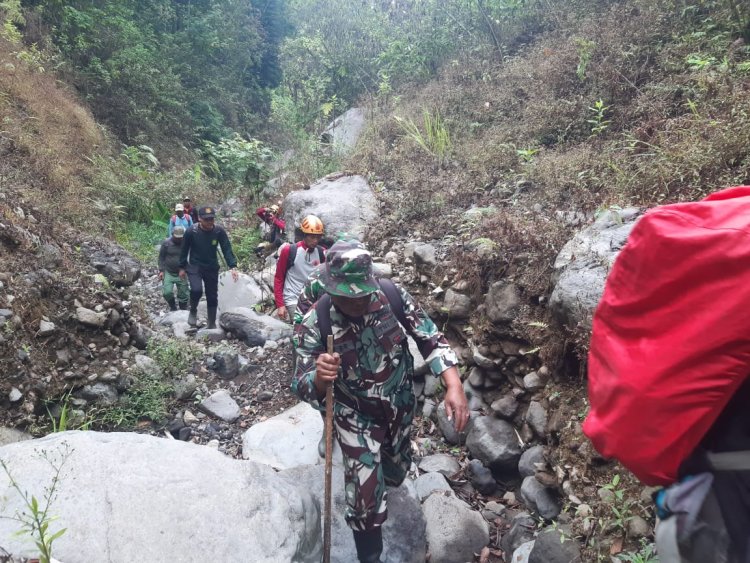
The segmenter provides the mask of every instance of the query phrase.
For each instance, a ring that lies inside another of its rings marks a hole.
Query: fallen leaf
[[[621,538],[616,538],[610,548],[610,555],[615,555],[623,551],[623,539]]]

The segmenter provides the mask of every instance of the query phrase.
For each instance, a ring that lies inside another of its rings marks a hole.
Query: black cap
[[[215,208],[210,206],[205,206],[200,208],[199,207],[198,214],[199,218],[215,218]]]

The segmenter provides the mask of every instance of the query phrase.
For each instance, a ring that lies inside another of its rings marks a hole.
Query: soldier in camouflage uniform
[[[386,501],[386,486],[397,486],[402,483],[411,465],[410,432],[416,404],[413,388],[413,360],[406,344],[406,335],[372,273],[372,261],[369,252],[357,241],[340,241],[333,245],[313,282],[329,296],[318,299],[299,325],[295,335],[297,358],[292,388],[299,397],[319,410],[325,410],[325,392],[327,384],[334,384],[334,429],[344,457],[347,507],[346,520],[353,531],[359,562],[378,563],[383,549],[381,527],[387,518]],[[455,419],[456,430],[463,430],[469,418],[467,402],[456,366],[457,358],[435,325],[407,292],[399,287],[406,315],[408,332],[416,340],[421,353],[435,375],[442,376],[447,390],[445,400],[447,414]],[[320,308],[326,308],[330,317],[331,331],[335,339],[334,354],[326,353],[318,321]]]

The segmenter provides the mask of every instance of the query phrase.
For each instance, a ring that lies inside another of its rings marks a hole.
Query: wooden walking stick
[[[323,563],[330,563],[331,537],[332,506],[332,461],[333,439],[333,382],[328,382],[326,389],[325,441],[326,445],[325,470],[325,491],[324,514],[324,537],[323,542],[324,546]],[[332,335],[328,335],[327,340],[327,353],[332,355],[333,351],[334,339]]]

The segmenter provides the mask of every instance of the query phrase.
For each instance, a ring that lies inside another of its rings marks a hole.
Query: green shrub
[[[246,227],[236,226],[231,231],[230,236],[233,249],[238,261],[238,263],[243,270],[251,270],[254,263],[258,260],[254,252],[254,250],[262,240],[258,227]]]
[[[268,165],[273,159],[272,150],[256,139],[245,139],[236,132],[233,137],[221,139],[218,143],[203,141],[203,161],[209,174],[221,181],[229,184],[235,193],[246,187],[250,189],[252,195],[257,195],[270,177]]]
[[[174,339],[164,339],[166,340],[150,339],[147,349],[147,353],[160,367],[165,377],[172,378],[177,377],[182,375],[191,368],[193,362],[200,357],[200,351],[190,343]]]
[[[141,420],[149,420],[157,422],[164,420],[169,411],[169,395],[173,392],[173,387],[158,377],[140,375],[133,386],[122,396],[117,404],[101,410],[96,421],[101,424],[125,429],[134,428]]]
[[[158,246],[167,236],[168,228],[168,223],[160,221],[153,221],[149,224],[145,224],[134,222],[127,222],[121,225],[115,234],[117,242],[142,262],[153,265],[157,264],[159,251]]]

